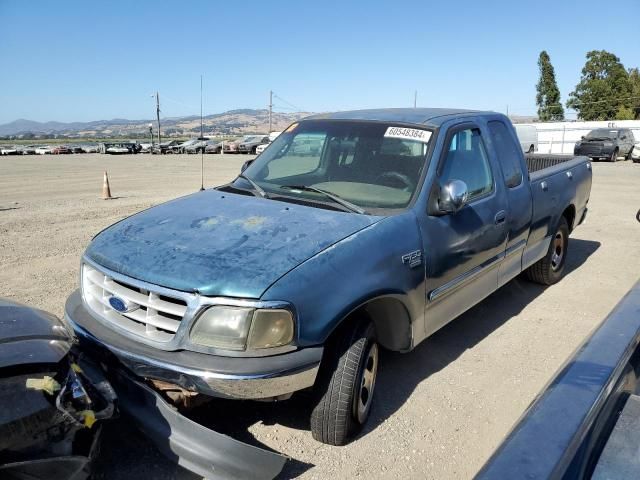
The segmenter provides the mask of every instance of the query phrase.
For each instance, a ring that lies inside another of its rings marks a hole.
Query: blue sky
[[[489,109],[525,115],[535,113],[535,85],[538,77],[537,56],[543,48],[550,53],[564,102],[578,81],[587,50],[606,49],[618,55],[626,67],[640,66],[640,39],[630,26],[640,18],[640,1],[504,1],[335,1],[312,2],[290,1],[176,2],[113,0],[104,2],[0,0],[0,124],[20,118],[42,121],[83,121],[117,118],[140,119],[154,116],[153,92],[160,91],[163,117],[199,114],[199,81],[203,73],[205,115],[236,108],[266,108],[270,88],[288,104],[276,98],[276,110],[291,111],[290,104],[312,112],[362,108],[412,106],[414,90],[418,90],[418,106],[442,106]]]

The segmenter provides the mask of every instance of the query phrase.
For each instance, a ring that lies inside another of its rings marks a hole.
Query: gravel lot
[[[195,412],[202,421],[244,440],[282,452],[293,459],[286,467],[282,478],[416,478],[459,479],[473,476],[564,361],[593,330],[639,277],[640,225],[633,219],[640,204],[640,165],[594,163],[594,181],[587,223],[576,230],[570,243],[566,277],[560,284],[546,289],[518,278],[407,354],[383,353],[376,398],[368,428],[347,447],[330,447],[314,442],[307,427],[308,409],[304,396],[277,404],[217,401],[210,411]],[[0,157],[0,295],[62,315],[65,297],[76,288],[80,255],[92,236],[104,227],[136,211],[199,189],[200,156],[174,155],[159,157],[147,156],[70,155],[66,156]],[[98,478],[121,479],[144,475],[150,478],[192,478],[191,474],[165,460],[143,438],[122,421],[110,424],[97,473]],[[246,156],[205,156],[205,186],[215,186],[234,178]],[[102,171],[108,170],[115,201],[101,201]]]

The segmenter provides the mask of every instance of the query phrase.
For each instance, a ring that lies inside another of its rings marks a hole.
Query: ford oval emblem
[[[111,296],[108,300],[110,306],[115,310],[122,313],[126,313],[128,311],[128,307],[125,301],[125,300],[115,296]]]

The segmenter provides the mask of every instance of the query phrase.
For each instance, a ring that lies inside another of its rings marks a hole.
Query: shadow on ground
[[[517,278],[506,285],[426,340],[410,353],[383,352],[376,392],[376,400],[368,423],[362,435],[374,430],[403,405],[422,381],[455,361],[458,357],[522,311],[534,299],[544,291],[546,287]],[[265,425],[282,426],[302,430],[309,430],[310,394],[301,392],[288,401],[276,403],[216,400],[188,414],[192,419],[221,433],[227,434],[238,440],[263,448],[270,449],[257,440],[248,429],[259,422]],[[132,478],[136,476],[136,465],[147,464],[143,471],[145,475],[161,479],[185,479],[194,477],[179,467],[173,466],[159,454],[149,442],[126,425],[127,435],[134,439],[134,444],[129,445],[130,439],[123,440],[119,430],[114,442],[109,442],[108,454],[101,457],[97,478]],[[578,268],[601,246],[599,242],[571,239],[570,250],[565,269],[565,276]],[[279,478],[284,479],[294,478],[314,466],[291,458]],[[126,475],[102,474],[110,469],[105,467],[105,462],[115,461],[121,470],[130,458],[132,470],[123,470]]]

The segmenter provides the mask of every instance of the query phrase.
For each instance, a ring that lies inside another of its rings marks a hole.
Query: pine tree
[[[541,121],[560,120],[564,120],[564,110],[560,101],[560,92],[556,81],[554,69],[547,52],[543,50],[539,55],[538,64],[540,72],[539,80],[536,86],[537,93],[536,98],[536,104],[538,107],[538,116]]]
[[[589,51],[586,56],[587,60],[582,70],[581,79],[574,91],[570,93],[566,106],[575,109],[582,120],[607,120],[616,118],[621,110],[626,113],[626,109],[632,107],[632,85],[627,72],[617,56],[608,51]]]
[[[632,109],[634,112],[634,118],[640,119],[640,71],[637,67],[629,69],[629,80],[631,84],[631,101]]]

